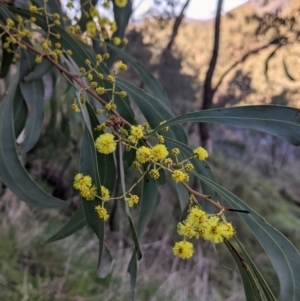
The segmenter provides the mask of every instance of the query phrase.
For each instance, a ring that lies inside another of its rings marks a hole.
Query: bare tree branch
[[[178,33],[178,31],[184,17],[184,14],[189,4],[190,0],[187,0],[183,6],[180,13],[176,18],[174,23],[171,36],[169,41],[165,49],[164,50],[162,55],[163,55],[171,49],[174,43],[176,37]]]
[[[243,55],[240,59],[236,61],[230,66],[226,69],[219,79],[216,85],[213,89],[214,93],[216,92],[229,72],[231,71],[237,66],[241,63],[243,63],[248,57],[261,51],[262,50],[267,48],[271,46],[272,45],[277,44],[279,40],[278,38],[272,40],[266,44],[261,45],[261,46],[254,49],[250,51]],[[279,48],[284,45],[280,44],[276,46]]]

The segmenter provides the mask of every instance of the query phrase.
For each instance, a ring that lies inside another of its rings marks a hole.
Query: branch
[[[252,50],[245,54],[238,60],[231,65],[221,76],[215,87],[213,88],[214,94],[218,89],[219,87],[222,83],[227,74],[238,65],[243,62],[250,56],[259,52],[264,49],[268,48],[268,47],[277,43],[278,43],[279,39],[280,38],[277,38],[270,41],[270,42]],[[280,44],[276,47],[280,48],[279,47],[283,46],[283,44]]]
[[[172,47],[176,37],[178,33],[178,31],[184,17],[185,10],[186,10],[189,4],[190,0],[187,0],[183,6],[181,11],[180,13],[176,18],[173,27],[171,36],[169,41],[164,51],[163,50],[163,54],[171,49],[171,47]]]

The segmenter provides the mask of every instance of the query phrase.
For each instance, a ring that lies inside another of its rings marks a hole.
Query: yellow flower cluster
[[[136,152],[136,156],[137,160],[141,163],[145,163],[151,160],[156,161],[162,160],[163,159],[167,157],[169,152],[168,151],[165,145],[161,144],[158,144],[151,148],[144,146],[138,148]]]
[[[102,205],[99,205],[95,206],[95,210],[99,217],[101,219],[105,221],[109,218],[109,215],[107,211],[103,204],[104,203],[110,200],[110,193],[108,189],[104,186],[100,186],[101,193],[101,197],[97,195],[97,190],[96,186],[92,184],[92,178],[88,175],[85,176],[81,173],[79,173],[75,175],[73,185],[75,189],[79,190],[82,197],[88,201],[92,201],[93,200],[97,197],[102,200]]]
[[[189,238],[187,239],[195,238],[197,239],[201,237],[206,240],[212,241],[214,243],[219,243],[224,242],[224,240],[230,239],[235,233],[234,229],[231,223],[223,221],[219,216],[215,215],[210,216],[198,206],[193,206],[190,210],[188,215],[186,219],[178,224],[177,229],[179,235],[184,236],[184,239]],[[173,251],[174,255],[184,259],[188,258],[192,256],[191,248],[184,240],[175,244]],[[181,249],[179,252],[179,245]]]
[[[85,176],[81,173],[79,173],[75,176],[73,185],[75,189],[79,190],[82,197],[83,197],[87,200],[94,200],[97,192],[96,186],[92,185],[92,180],[90,176]]]

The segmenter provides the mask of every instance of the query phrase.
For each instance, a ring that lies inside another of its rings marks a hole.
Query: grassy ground
[[[60,227],[67,219],[68,212],[60,212],[53,210],[39,210],[30,208],[6,190],[1,199],[0,252],[0,300],[44,300],[91,300],[129,300],[130,281],[127,267],[132,251],[132,245],[125,220],[121,219],[116,231],[107,233],[107,243],[111,250],[115,259],[113,272],[107,279],[99,279],[96,275],[97,251],[97,241],[87,227],[64,240],[49,244],[43,242]],[[176,197],[171,197],[174,193],[174,186],[162,190],[162,199],[157,211],[147,230],[142,246],[143,258],[139,263],[139,271],[136,300],[197,300],[234,301],[245,300],[238,272],[224,246],[219,246],[215,249],[211,243],[198,242],[193,260],[182,261],[173,257],[171,250],[173,244],[178,238],[176,234],[176,221],[174,217],[179,215]],[[299,247],[299,223],[300,209],[294,204],[297,194],[295,185],[300,182],[293,168],[289,165],[267,177],[262,176],[261,172],[255,172],[251,166],[244,168],[242,163],[247,155],[243,154],[240,158],[241,164],[233,157],[229,158],[217,153],[210,160],[219,182],[252,206],[270,222],[286,234]],[[274,291],[278,293],[278,285],[276,277],[267,258],[247,228],[239,222],[236,215],[232,213],[227,218],[233,221],[237,229],[237,233],[264,274]],[[281,193],[285,188],[285,194]]]

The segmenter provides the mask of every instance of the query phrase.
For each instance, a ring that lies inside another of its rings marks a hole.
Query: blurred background
[[[258,0],[246,1],[238,0],[210,1],[188,0],[134,0],[133,12],[127,32],[129,43],[124,49],[139,60],[161,83],[169,97],[174,115],[180,115],[194,110],[253,104],[272,104],[299,107],[300,85],[300,0]],[[98,279],[96,273],[98,241],[87,227],[64,240],[47,244],[43,243],[62,226],[78,208],[80,201],[78,194],[72,188],[73,175],[78,172],[81,128],[70,127],[70,121],[65,107],[73,102],[73,95],[63,81],[53,83],[51,78],[44,78],[47,89],[45,97],[46,112],[42,136],[36,146],[22,159],[29,173],[46,191],[70,203],[66,210],[43,210],[29,207],[12,194],[2,183],[0,189],[0,300],[62,300],[82,301],[107,300],[121,301],[129,299],[130,279],[127,270],[133,247],[129,229],[120,203],[111,204],[111,217],[106,228],[106,239],[115,259],[113,272],[107,279]],[[218,182],[251,206],[269,222],[282,232],[300,249],[300,198],[299,149],[273,136],[245,129],[222,125],[212,125],[184,124],[191,146],[205,145],[210,153],[209,162]],[[198,241],[193,259],[184,262],[172,256],[172,246],[178,238],[175,227],[181,216],[174,184],[161,188],[161,202],[145,234],[142,244],[143,259],[139,263],[139,271],[136,300],[183,300],[241,301],[245,299],[238,271],[224,246]],[[234,223],[239,237],[274,291],[279,294],[278,280],[264,252],[251,233],[239,220],[236,214],[230,213],[225,217]],[[122,76],[140,87],[146,88],[130,67]],[[4,95],[8,82],[0,79],[0,97]],[[133,177],[129,171],[127,176],[128,182]],[[139,211],[135,207],[133,214]]]

